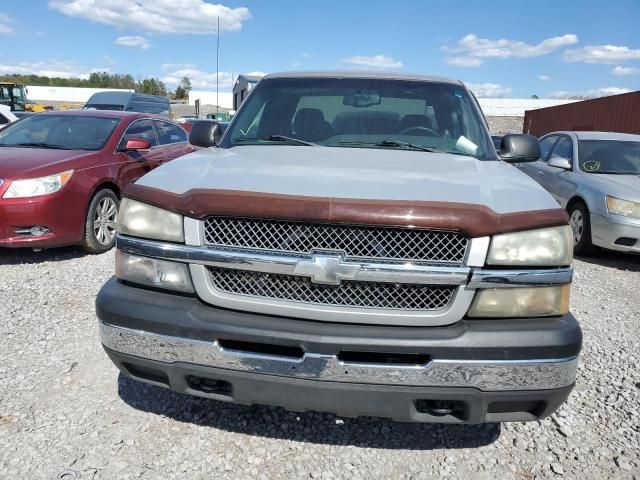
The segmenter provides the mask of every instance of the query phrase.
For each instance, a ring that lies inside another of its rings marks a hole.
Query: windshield
[[[0,146],[51,148],[87,150],[98,150],[102,148],[114,130],[120,119],[81,116],[59,115],[34,115],[23,119],[11,125],[0,131]]]
[[[489,155],[489,138],[478,110],[466,90],[461,85],[423,81],[353,78],[275,78],[263,80],[253,91],[234,119],[221,146],[226,147],[254,144],[280,144],[285,143],[301,145],[311,143],[329,147],[385,148],[439,151],[485,158]]]
[[[24,94],[24,89],[18,86],[0,85],[0,103],[10,106],[14,110],[23,111],[26,101]]]
[[[585,172],[595,174],[619,174],[640,175],[640,142],[608,140],[579,140],[579,159],[580,169]]]

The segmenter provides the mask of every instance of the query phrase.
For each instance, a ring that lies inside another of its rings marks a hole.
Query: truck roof
[[[168,101],[166,98],[158,96],[133,92],[119,91],[106,91],[104,92],[97,92],[92,95],[87,102],[87,104],[95,103],[116,104],[124,104],[134,100],[143,100],[149,102],[167,103]]]
[[[444,77],[414,74],[383,72],[359,71],[293,71],[291,72],[281,72],[269,74],[264,77],[265,79],[280,78],[342,78],[385,79],[401,80],[420,81],[435,82],[462,85],[461,81]]]

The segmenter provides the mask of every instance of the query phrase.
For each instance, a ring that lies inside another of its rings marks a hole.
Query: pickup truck
[[[96,302],[102,344],[111,360],[127,377],[188,394],[235,403],[276,405],[294,411],[323,411],[346,417],[373,416],[416,422],[469,423],[535,420],[549,415],[563,403],[574,386],[582,337],[580,326],[569,311],[572,253],[572,237],[567,216],[547,192],[509,163],[535,161],[541,153],[535,137],[506,134],[496,152],[477,101],[461,82],[435,77],[383,73],[327,72],[269,74],[252,90],[223,135],[215,122],[194,123],[189,142],[203,148],[150,172],[125,190],[119,216],[115,276],[102,287]]]

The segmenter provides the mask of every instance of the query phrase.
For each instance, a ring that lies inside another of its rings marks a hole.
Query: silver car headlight
[[[122,280],[137,284],[164,289],[168,289],[185,293],[193,293],[194,290],[187,265],[182,263],[129,254],[116,249],[116,277]]]
[[[124,198],[121,203],[118,218],[118,233],[144,238],[169,241],[174,242],[184,242],[183,221],[182,215],[141,202],[127,198]]]
[[[609,196],[606,196],[606,203],[608,212],[614,214],[634,218],[640,219],[640,203],[631,201],[624,200]]]
[[[24,198],[52,194],[62,189],[68,182],[74,173],[73,169],[56,174],[32,179],[13,180],[4,194],[2,198]]]
[[[496,235],[492,239],[486,263],[492,265],[539,267],[544,266],[566,266],[571,264],[573,257],[573,239],[571,229],[568,225],[564,226],[546,228]]]

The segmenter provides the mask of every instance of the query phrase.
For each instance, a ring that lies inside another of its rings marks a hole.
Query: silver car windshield
[[[579,140],[579,165],[581,170],[586,173],[599,174],[640,175],[640,142],[609,140]]]
[[[236,116],[221,146],[230,147],[255,144],[268,145],[285,144],[310,146],[392,149],[450,153],[484,158],[494,150],[488,148],[490,140],[475,102],[461,85],[437,82],[362,78],[274,78],[263,80],[250,95]]]

